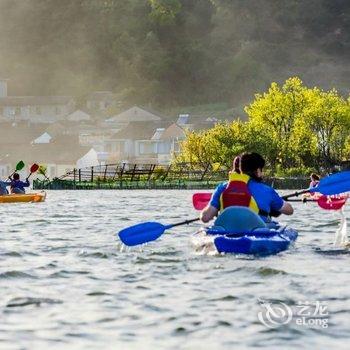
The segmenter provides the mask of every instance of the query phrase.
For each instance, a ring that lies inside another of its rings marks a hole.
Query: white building
[[[32,123],[51,123],[59,120],[63,120],[67,114],[71,113],[74,109],[75,103],[73,98],[69,96],[7,96],[7,80],[3,79],[0,82],[0,113],[4,122],[13,122],[28,121]]]

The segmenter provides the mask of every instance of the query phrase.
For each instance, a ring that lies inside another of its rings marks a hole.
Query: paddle
[[[320,208],[327,210],[338,210],[342,208],[345,204],[347,200],[349,197],[348,196],[332,197],[324,195],[321,196],[317,198],[290,199],[287,200],[290,202],[304,202],[302,203],[311,202],[316,202]]]
[[[10,174],[8,178],[11,179],[14,174],[19,171],[23,169],[25,165],[23,161],[22,160],[20,161],[16,164],[15,171]]]
[[[133,226],[126,228],[122,230],[118,233],[119,237],[124,244],[128,246],[133,246],[153,241],[160,237],[164,232],[166,230],[178,226],[191,223],[200,220],[198,217],[194,219],[188,220],[174,224],[166,225],[156,222],[148,222],[137,224]]]
[[[45,165],[40,165],[38,171],[39,169],[39,173],[44,176],[46,180],[50,181],[50,180],[46,174],[47,168]]]
[[[317,199],[317,205],[323,209],[330,210],[338,210],[342,208],[345,204],[348,198],[348,196],[344,196],[337,198],[331,198],[325,195],[323,195]]]
[[[203,210],[207,205],[210,201],[212,195],[210,192],[206,192],[204,193],[197,193],[193,194],[192,200],[194,208],[197,210]]]
[[[288,199],[288,201],[293,202],[317,202],[318,206],[323,209],[334,210],[342,209],[340,208],[345,204],[348,197],[332,198],[328,198],[330,197],[324,195],[317,198],[292,199]],[[203,210],[207,205],[210,201],[211,197],[211,193],[195,193],[192,198],[193,205],[196,210]]]
[[[39,165],[34,163],[31,167],[30,169],[30,173],[27,177],[27,181],[29,178],[29,177],[39,169]]]
[[[307,189],[290,194],[282,197],[283,199],[287,199],[302,194],[310,192],[311,193],[318,192],[324,195],[334,195],[350,191],[350,171],[344,171],[334,174],[330,175],[321,179],[317,187]]]
[[[281,197],[285,200],[288,200],[289,198],[298,196],[305,193],[314,192],[319,192],[325,195],[332,195],[339,194],[345,192],[350,191],[350,171],[345,171],[331,175],[330,175],[320,180],[320,182],[318,186],[314,188],[311,188],[299,191],[283,196]],[[192,198],[194,208],[198,210],[203,210],[210,201],[211,197],[211,193],[206,192],[204,193],[195,193]],[[319,205],[324,209],[334,209],[330,207],[326,208],[326,203],[322,199],[322,205],[318,202]]]
[[[165,225],[155,222],[148,222],[142,223],[123,229],[118,233],[119,237],[124,244],[129,246],[133,246],[153,241],[160,237],[164,232],[164,231],[173,227],[191,223],[199,220],[199,218],[188,220],[175,224]],[[325,195],[331,195],[349,191],[350,189],[350,171],[339,173],[327,177],[321,180],[317,188],[308,189],[284,196],[282,198],[287,199],[294,196],[309,192],[319,192]],[[211,193],[198,193],[193,196],[193,203],[195,207],[202,206],[204,202],[206,204],[210,201]]]

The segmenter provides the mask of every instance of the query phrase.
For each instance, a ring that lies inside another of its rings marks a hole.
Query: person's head
[[[265,161],[261,155],[257,153],[253,152],[249,153],[245,153],[241,155],[241,169],[242,173],[249,175],[252,178],[258,181],[262,181],[262,171],[265,165]]]
[[[236,156],[233,161],[233,172],[237,173],[238,174],[242,173],[241,172],[240,167],[240,156]]]
[[[18,173],[14,173],[13,175],[13,179],[15,180],[19,180],[20,179],[20,175]]]
[[[315,173],[313,173],[310,175],[310,179],[313,181],[319,181],[320,180],[320,176]]]

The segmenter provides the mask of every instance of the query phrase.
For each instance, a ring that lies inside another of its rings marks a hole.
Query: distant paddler
[[[11,183],[10,187],[11,191],[11,193],[18,194],[25,194],[25,188],[30,186],[29,180],[30,176],[34,173],[39,169],[39,165],[37,164],[33,164],[30,169],[30,173],[27,177],[25,181],[21,181],[20,179],[20,175],[16,172],[10,177]]]
[[[11,181],[1,181],[0,179],[0,195],[7,195],[9,193],[7,189],[7,187],[11,185]]]
[[[11,179],[10,185],[10,189],[11,193],[18,194],[25,194],[25,188],[30,186],[28,176],[25,181],[21,181],[20,179],[20,175],[18,173],[14,173],[10,179]]]
[[[310,182],[309,187],[310,189],[315,188],[319,185],[321,177],[315,173],[311,173],[310,178]],[[309,192],[311,193],[307,193],[302,196],[302,201],[305,202],[306,202],[307,198],[311,198],[309,197],[315,198],[317,199],[320,195],[319,193],[315,192]]]
[[[310,181],[311,179],[309,186],[309,188],[314,188],[318,186],[320,182],[320,176],[315,173],[312,173],[310,176]]]
[[[12,176],[17,172],[23,169],[25,165],[23,161],[21,159],[16,165],[14,172],[10,175],[9,174],[8,180],[11,180],[9,181],[1,181],[0,179],[0,195],[5,195],[9,194],[8,190],[7,189],[8,186],[11,186],[12,182]]]

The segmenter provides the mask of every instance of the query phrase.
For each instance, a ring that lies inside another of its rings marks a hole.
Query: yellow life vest
[[[228,207],[233,206],[243,206],[248,207],[255,213],[259,214],[259,208],[254,198],[250,192],[248,187],[248,183],[251,177],[245,174],[229,173],[229,181],[225,189],[220,197],[220,211],[221,211]]]

